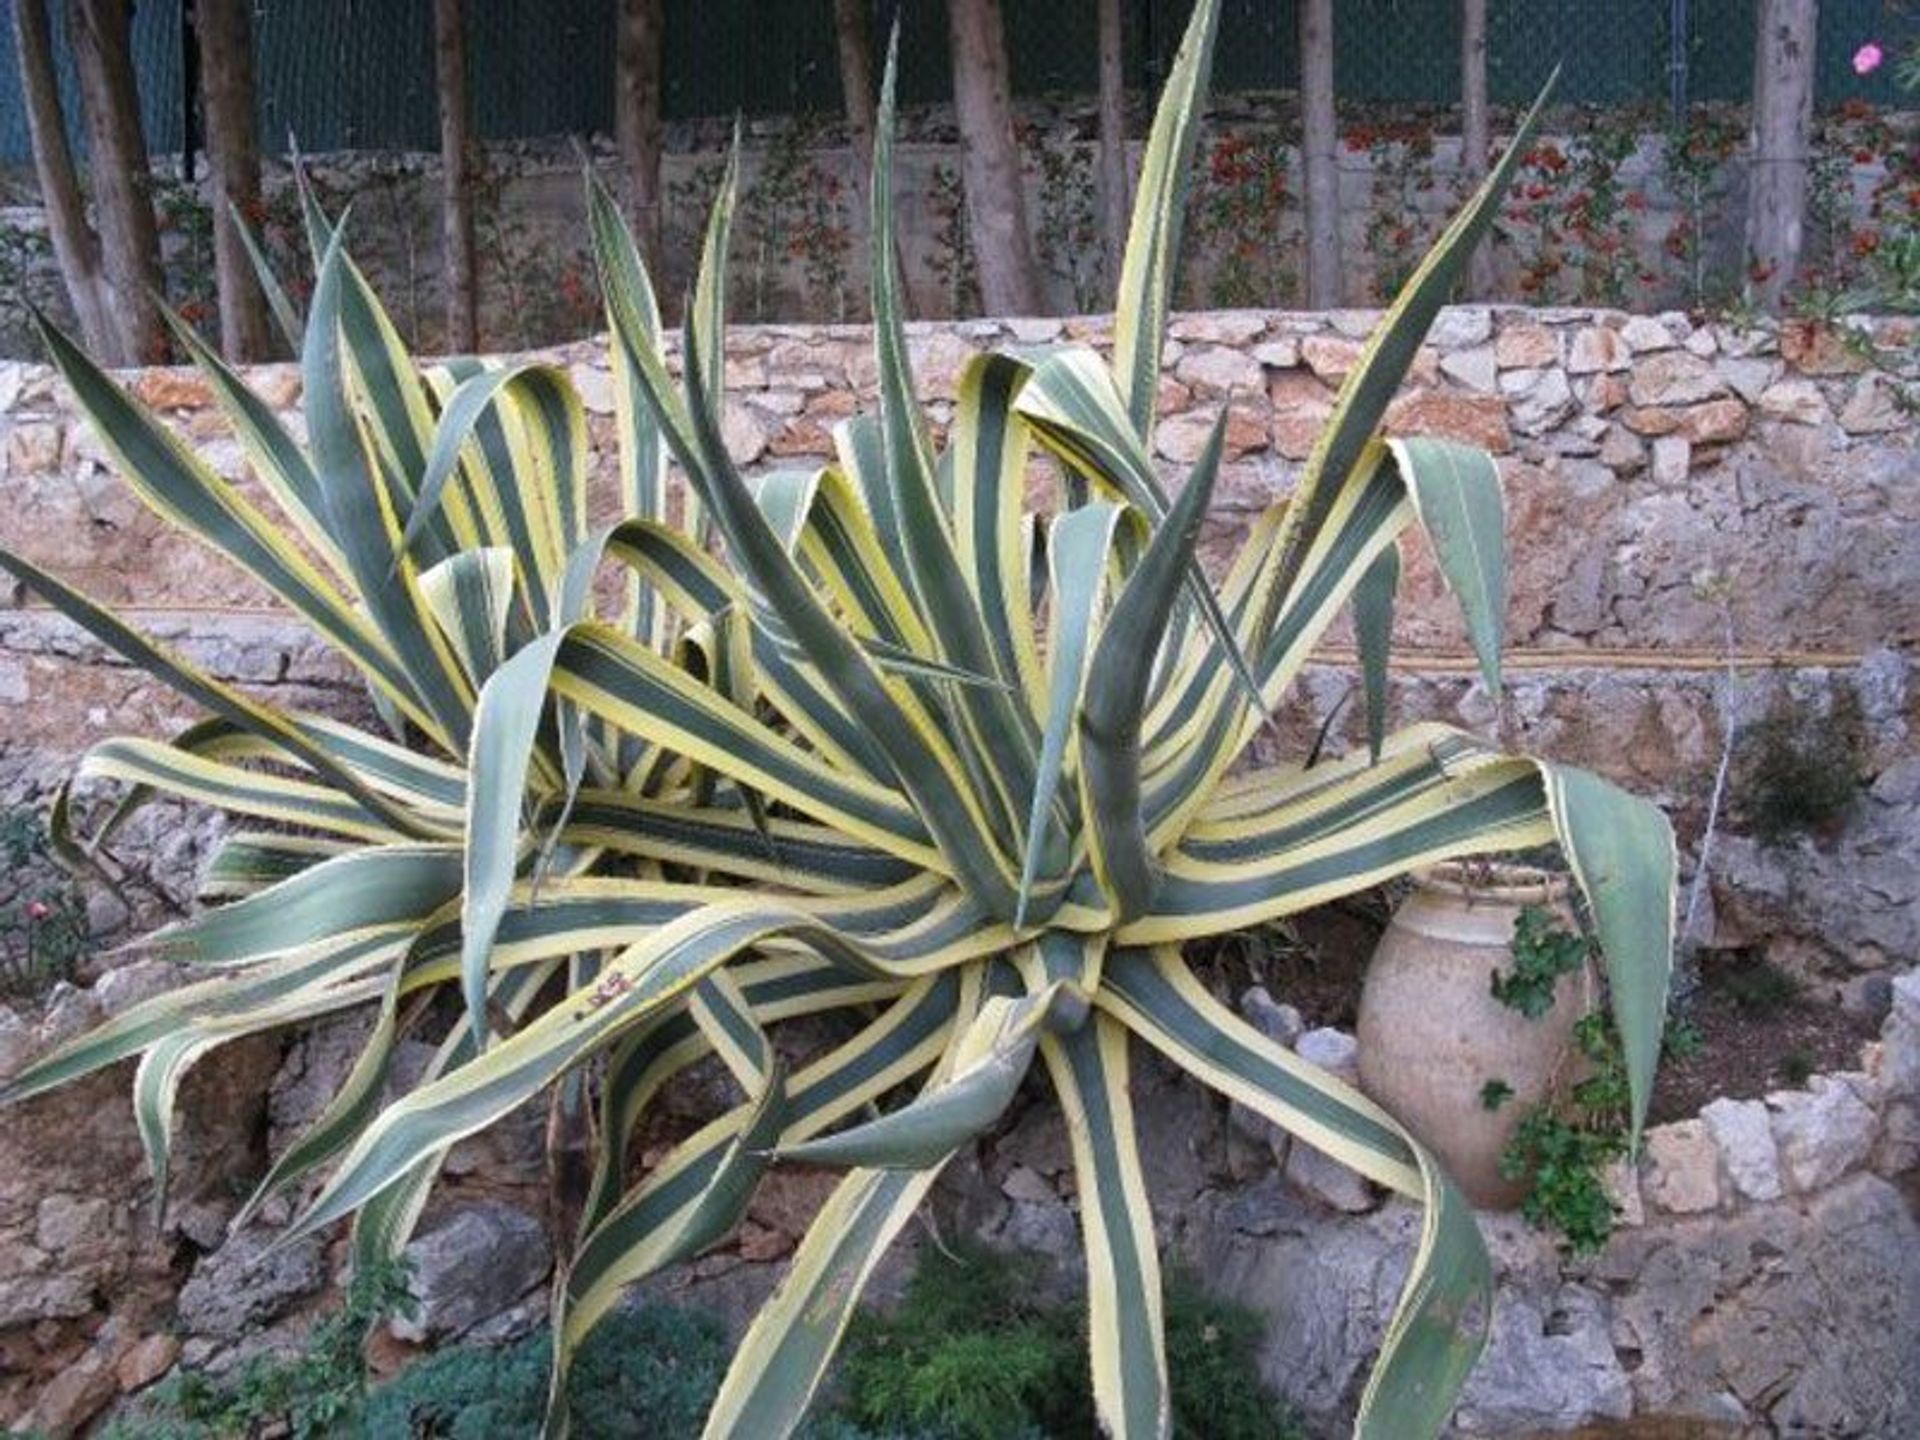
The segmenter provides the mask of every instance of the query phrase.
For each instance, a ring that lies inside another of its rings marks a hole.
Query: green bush
[[[1858,797],[1863,762],[1864,728],[1857,697],[1842,688],[1825,713],[1782,692],[1776,695],[1766,714],[1742,735],[1737,751],[1736,792],[1742,814],[1755,835],[1768,844],[1784,844],[1803,834],[1820,831],[1839,822]]]
[[[662,1306],[618,1310],[596,1329],[573,1366],[570,1381],[572,1435],[579,1440],[621,1440],[634,1436],[696,1435],[724,1371],[728,1354],[723,1326],[703,1311]],[[455,1346],[417,1363],[369,1397],[361,1431],[366,1440],[505,1440],[538,1434],[546,1402],[551,1340],[545,1330],[501,1349]]]
[[[1001,1440],[1005,1437],[1078,1437],[1097,1433],[1090,1372],[1085,1362],[1086,1318],[1081,1303],[1049,1304],[1035,1298],[1030,1280],[1037,1258],[965,1250],[953,1256],[927,1251],[899,1307],[890,1314],[864,1314],[851,1330],[839,1371],[839,1415],[870,1431],[916,1440]],[[1176,1275],[1166,1287],[1166,1342],[1175,1436],[1187,1440],[1290,1440],[1302,1432],[1284,1406],[1260,1385],[1255,1361],[1263,1325],[1255,1313],[1208,1298],[1190,1280]],[[844,1436],[846,1432],[814,1429],[812,1437]]]

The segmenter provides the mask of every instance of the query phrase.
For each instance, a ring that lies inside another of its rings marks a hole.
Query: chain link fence
[[[431,149],[435,143],[431,0],[257,0],[255,34],[262,140],[276,150],[294,136],[304,149]],[[1491,0],[1488,79],[1496,102],[1529,99],[1554,64],[1562,64],[1561,100],[1594,105],[1663,105],[1680,88],[1692,100],[1743,100],[1751,84],[1754,0]],[[664,105],[669,118],[837,112],[841,106],[831,0],[666,0]],[[491,141],[603,131],[610,129],[615,0],[469,0],[466,20],[477,131]],[[1337,0],[1336,84],[1343,101],[1451,105],[1458,97],[1458,0]],[[1095,88],[1095,0],[1002,0],[1015,90],[1023,95],[1088,93]],[[1920,0],[1827,0],[1821,7],[1818,92],[1822,103],[1898,101],[1890,66],[1867,78],[1854,75],[1848,59],[1867,38],[1895,45],[1920,35]],[[134,43],[148,143],[156,153],[178,152],[189,134],[183,0],[139,0],[134,7]],[[1299,73],[1294,0],[1226,0],[1214,82],[1217,93],[1291,89]],[[871,0],[872,33],[881,41],[896,19],[901,27],[901,94],[906,104],[940,102],[950,93],[944,0]],[[1127,84],[1142,93],[1158,85],[1190,12],[1192,0],[1122,0]],[[22,164],[31,156],[17,75],[11,63],[0,68],[0,164]],[[64,32],[64,5],[55,4],[56,46],[78,144],[77,97]]]

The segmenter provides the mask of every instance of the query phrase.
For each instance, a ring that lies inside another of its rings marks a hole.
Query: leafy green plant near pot
[[[1492,1279],[1470,1208],[1427,1151],[1378,1105],[1257,1034],[1196,982],[1180,948],[1457,856],[1559,843],[1596,918],[1639,1116],[1657,1055],[1672,931],[1673,845],[1660,812],[1585,772],[1503,753],[1441,725],[1382,733],[1386,640],[1400,533],[1419,522],[1462,600],[1490,683],[1497,684],[1504,569],[1499,477],[1485,454],[1452,444],[1375,438],[1388,403],[1513,174],[1511,152],[1413,276],[1362,356],[1295,492],[1261,517],[1218,593],[1194,564],[1195,541],[1221,461],[1221,427],[1173,496],[1150,459],[1167,301],[1218,4],[1197,5],[1147,145],[1108,361],[1084,346],[983,355],[966,367],[943,455],[916,406],[890,245],[871,254],[880,412],[841,427],[836,466],[742,479],[721,444],[724,268],[734,186],[729,174],[711,218],[674,384],[649,281],[609,196],[591,192],[591,235],[608,302],[625,521],[589,529],[584,412],[563,370],[537,363],[414,365],[323,214],[307,215],[320,267],[310,316],[276,308],[301,345],[306,445],[204,347],[187,342],[298,543],[52,331],[49,350],[130,483],[156,507],[258,575],[365,672],[398,738],[268,707],[219,683],[18,556],[0,563],[106,644],[201,702],[213,717],[165,744],[127,738],[95,749],[82,772],[207,801],[259,822],[228,840],[208,882],[221,904],[153,939],[208,975],[45,1056],[4,1091],[14,1101],[137,1053],[136,1114],[164,1183],[170,1106],[185,1067],[227,1038],[367,1006],[377,1019],[342,1093],[267,1175],[260,1197],[328,1167],[293,1236],[352,1217],[357,1264],[404,1246],[451,1145],[543,1093],[562,1135],[592,1129],[596,1160],[556,1307],[556,1396],[572,1353],[629,1282],[722,1242],[768,1166],[790,1159],[847,1169],[730,1365],[705,1426],[710,1436],[780,1436],[800,1422],[883,1250],[920,1207],[945,1161],[996,1119],[1038,1058],[1069,1122],[1087,1257],[1092,1388],[1101,1427],[1120,1436],[1164,1436],[1170,1427],[1159,1266],[1127,1086],[1136,1041],[1426,1209],[1425,1227],[1356,1422],[1369,1437],[1437,1433],[1485,1338]],[[1332,764],[1227,773],[1347,602],[1360,607],[1375,752]],[[659,1089],[709,1053],[729,1068],[740,1103],[638,1174],[630,1142]],[[462,1013],[411,1090],[382,1103],[397,1040],[426,1023],[440,994]],[[769,1026],[836,1009],[853,1020],[851,1039],[797,1069],[779,1057]],[[892,234],[890,79],[876,146],[872,234]],[[1062,462],[1055,512],[1022,513],[1035,450]],[[603,563],[623,570],[621,602],[602,611],[591,580]],[[670,460],[687,483],[677,522],[666,504]]]

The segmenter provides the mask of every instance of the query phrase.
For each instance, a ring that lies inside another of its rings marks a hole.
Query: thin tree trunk
[[[194,0],[194,18],[199,49],[202,112],[212,180],[213,242],[222,349],[229,361],[257,361],[267,357],[271,342],[266,303],[233,214],[251,215],[259,202],[260,168],[256,134],[254,76],[249,0]]]
[[[866,0],[834,0],[834,24],[849,141],[857,169],[856,191],[864,205],[868,196],[877,120],[871,44]]]
[[[446,348],[449,353],[470,353],[478,349],[478,302],[471,175],[471,140],[461,0],[434,0],[436,63],[443,184],[443,263],[447,293]]]
[[[1491,147],[1487,66],[1487,0],[1461,0],[1462,175],[1476,188],[1489,172]],[[1489,234],[1474,251],[1469,264],[1468,293],[1478,299],[1490,298],[1496,286],[1492,238]]]
[[[1107,273],[1110,285],[1117,290],[1128,236],[1130,203],[1128,162],[1126,150],[1122,20],[1120,0],[1098,0],[1099,170],[1104,212]]]
[[[1818,10],[1817,0],[1759,0],[1746,238],[1753,300],[1768,308],[1776,307],[1799,273],[1804,243]]]
[[[50,24],[45,0],[16,0],[13,9],[14,33],[37,181],[63,283],[87,349],[106,364],[126,364],[132,358],[122,353],[118,330],[112,322],[98,239],[88,224],[68,141],[52,57]]]
[[[855,167],[854,192],[862,226],[870,226],[871,178],[876,127],[876,93],[867,0],[834,0],[834,21],[849,140]],[[897,232],[886,240],[893,248],[896,272],[901,278],[903,297],[912,309],[907,287],[905,259]],[[870,246],[876,238],[869,234]]]
[[[1333,0],[1299,0],[1302,129],[1306,246],[1306,295],[1309,308],[1334,308],[1341,305],[1339,187],[1336,150],[1337,134],[1334,82]]]
[[[157,228],[152,207],[148,157],[140,122],[137,86],[130,53],[130,15],[126,0],[73,0],[70,10],[70,34],[86,119],[89,147],[89,167],[105,274],[112,293],[112,309],[126,358],[139,363],[155,363],[167,357],[168,339],[155,297],[162,288]]]
[[[661,177],[663,144],[661,109],[664,8],[661,0],[620,0],[616,55],[615,132],[617,149],[626,181],[628,223],[657,286],[661,283],[662,243]]]
[[[954,95],[961,142],[963,185],[983,304],[988,313],[999,316],[1033,315],[1041,312],[1039,275],[1027,218],[1019,151],[1014,132],[1008,68],[999,0],[949,0]]]

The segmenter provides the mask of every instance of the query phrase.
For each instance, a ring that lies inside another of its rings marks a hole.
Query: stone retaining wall
[[[1745,723],[1789,691],[1803,708],[1855,712],[1861,797],[1840,832],[1762,848],[1739,837],[1740,793],[1716,868],[1717,944],[1772,943],[1801,970],[1837,975],[1899,963],[1920,951],[1920,815],[1910,663],[1920,632],[1920,458],[1898,384],[1861,358],[1859,340],[1911,352],[1912,321],[1885,321],[1850,333],[1791,323],[1782,331],[1750,331],[1668,315],[1465,307],[1444,311],[1389,417],[1389,429],[1469,438],[1499,455],[1509,504],[1511,703],[1506,722],[1516,742],[1603,771],[1666,803],[1689,843],[1697,836],[1724,738],[1727,636],[1738,659],[1732,710]],[[323,709],[359,704],[351,678],[244,576],[154,519],[119,482],[43,367],[3,364],[0,379],[0,540],[151,626],[221,676]],[[1255,513],[1290,487],[1375,314],[1246,312],[1178,316],[1166,349],[1158,455],[1176,482],[1220,406],[1228,407],[1227,460],[1204,545],[1210,565],[1223,567]],[[45,793],[65,759],[113,732],[160,733],[187,714],[173,698],[104,658],[95,644],[43,609],[0,610],[0,803]],[[750,469],[815,464],[830,457],[832,426],[872,400],[873,364],[864,327],[742,327],[729,336],[725,435],[735,459]],[[1500,719],[1473,679],[1455,606],[1442,592],[1424,546],[1412,544],[1396,624],[1396,718],[1438,717],[1486,730]],[[947,420],[966,355],[993,345],[1106,340],[1103,320],[1043,320],[914,325],[910,343],[937,431]],[[242,457],[193,372],[161,369],[135,375],[135,392],[178,424],[219,472],[240,478]],[[611,504],[611,386],[597,341],[542,353],[570,368],[586,402],[599,451],[598,508]],[[1339,629],[1286,715],[1295,732],[1309,735],[1352,681]],[[297,421],[299,378],[292,366],[265,366],[253,378],[273,405]]]
[[[1390,415],[1393,428],[1476,439],[1499,454],[1510,504],[1512,699],[1498,712],[1474,680],[1455,612],[1416,545],[1397,619],[1396,719],[1449,718],[1601,770],[1667,803],[1692,843],[1723,742],[1726,625],[1735,639],[1734,713],[1757,717],[1780,687],[1818,714],[1845,709],[1858,720],[1860,793],[1841,826],[1768,847],[1735,829],[1715,842],[1713,905],[1697,931],[1715,944],[1763,944],[1804,972],[1840,979],[1909,970],[1920,951],[1920,713],[1908,671],[1920,630],[1920,463],[1893,385],[1832,331],[1744,332],[1666,314],[1449,309]],[[1643,1168],[1619,1186],[1630,1223],[1596,1260],[1562,1264],[1546,1240],[1510,1219],[1488,1222],[1503,1285],[1491,1349],[1458,1420],[1467,1433],[1514,1435],[1629,1415],[1690,1416],[1795,1434],[1902,1434],[1919,1424],[1910,1364],[1920,1332],[1920,1236],[1905,1198],[1920,1147],[1920,976],[1895,981],[1886,1037],[1856,1070],[1758,1100],[1723,1102],[1650,1136]],[[174,1203],[156,1223],[118,1073],[36,1103],[0,1125],[0,1414],[33,1413],[54,1428],[98,1410],[176,1362],[229,1366],[254,1349],[297,1345],[340,1260],[321,1240],[259,1262],[270,1228],[225,1235],[236,1193],[345,1072],[346,1033],[328,1030],[290,1049],[255,1041],[207,1061],[188,1096],[222,1097],[184,1139]],[[1165,1238],[1217,1284],[1269,1310],[1268,1376],[1321,1426],[1348,1407],[1416,1234],[1415,1219],[1295,1146],[1284,1154],[1190,1085],[1148,1068],[1140,1108]],[[245,578],[154,522],[116,479],[41,367],[0,365],[0,540],[118,606],[218,675],[287,703],[349,713],[365,704],[351,678]],[[1292,482],[1373,317],[1229,312],[1179,317],[1167,349],[1159,455],[1176,481],[1219,406],[1229,407],[1229,462],[1206,539],[1208,563],[1222,566],[1253,515]],[[506,1335],[538,1318],[546,1270],[539,1119],[529,1116],[463,1146],[419,1241],[424,1335]],[[187,710],[53,614],[17,601],[0,613],[0,803],[38,803],[84,747],[115,732],[165,734]],[[861,328],[763,327],[730,336],[726,440],[738,461],[755,469],[826,459],[832,425],[871,400],[873,368]],[[1075,1253],[1063,1138],[1038,1105],[942,1186],[955,1221],[1009,1244]],[[664,1288],[738,1314],[768,1288],[822,1190],[818,1176],[781,1171],[735,1246],[670,1279]],[[121,838],[137,913],[180,903],[216,823],[157,806]],[[911,344],[938,428],[967,353],[992,344],[1106,339],[1103,322],[1040,320],[915,326]],[[60,986],[39,1015],[0,1011],[0,1071],[173,976],[144,963],[105,971],[91,990]],[[223,473],[245,482],[238,452],[192,373],[160,370],[131,377]],[[1295,740],[1311,733],[1352,682],[1337,633],[1282,719]],[[596,506],[608,505],[610,388],[600,347],[551,351],[579,382],[601,452]],[[88,920],[101,940],[151,919],[92,896]],[[266,366],[254,378],[297,426],[298,374]],[[1316,1031],[1298,1043],[1339,1064],[1344,1037]],[[1870,332],[1884,346],[1912,340],[1888,321]]]

